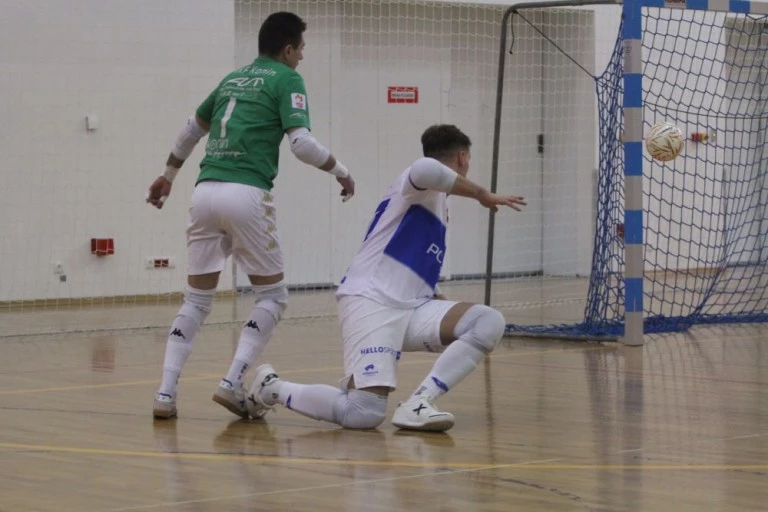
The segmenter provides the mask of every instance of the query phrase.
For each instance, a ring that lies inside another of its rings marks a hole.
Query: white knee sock
[[[225,378],[231,384],[236,387],[241,387],[247,370],[262,352],[271,338],[275,328],[287,306],[288,292],[285,285],[283,281],[269,285],[261,285],[252,287],[259,298],[253,310],[243,326],[234,358]]]
[[[474,305],[464,313],[457,323],[453,333],[459,338],[449,345],[439,357],[428,375],[414,393],[412,397],[420,395],[435,399],[451,389],[474,371],[480,361],[494,349],[503,335],[505,327],[504,317],[497,311],[487,306],[481,305]]]
[[[245,374],[250,365],[255,361],[262,352],[271,338],[277,322],[274,316],[268,310],[256,307],[251,313],[241,331],[235,355],[225,379],[236,387],[242,385]]]
[[[215,289],[209,290],[200,290],[187,286],[184,302],[172,324],[167,342],[163,366],[162,380],[158,392],[172,396],[175,396],[179,377],[186,362],[192,351],[197,332],[210,312],[215,295]]]
[[[326,385],[306,385],[283,381],[278,381],[270,387],[271,397],[261,397],[270,405],[280,403],[292,410],[310,418],[330,422],[347,428],[360,429],[368,429],[377,427],[384,420],[386,413],[387,397],[378,395],[364,390],[351,390],[344,392],[334,387]]]
[[[269,388],[276,396],[272,395],[273,403],[279,403],[292,410],[316,420],[323,420],[336,423],[335,411],[338,400],[347,395],[335,387],[324,385],[306,385],[283,381],[278,381]]]
[[[434,400],[451,389],[476,369],[479,362],[485,358],[486,352],[460,338],[444,349],[446,350],[439,356],[430,372],[412,396],[426,396]]]

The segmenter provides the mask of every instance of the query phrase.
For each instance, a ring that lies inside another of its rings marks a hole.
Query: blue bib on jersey
[[[438,281],[444,257],[446,245],[445,243],[446,227],[439,218],[426,208],[417,204],[410,206],[394,234],[385,248],[384,253],[409,268],[427,283],[430,287],[434,287]]]

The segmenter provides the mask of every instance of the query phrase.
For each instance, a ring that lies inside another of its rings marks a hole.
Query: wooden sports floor
[[[446,434],[401,433],[387,421],[377,431],[346,431],[281,409],[261,422],[240,421],[210,399],[230,361],[240,326],[231,321],[249,311],[252,299],[219,300],[181,378],[178,420],[152,421],[152,400],[160,375],[167,329],[178,304],[43,311],[7,311],[0,314],[4,336],[0,338],[0,512],[237,511],[697,511],[765,511],[768,507],[768,327],[757,325],[700,326],[684,334],[649,337],[644,347],[537,340],[507,339],[464,383],[440,399],[439,406],[457,415],[457,425]],[[341,375],[340,333],[334,316],[321,315],[315,318],[285,318],[263,357],[291,380],[335,385]],[[399,367],[401,385],[390,401],[389,412],[420,382],[435,358],[428,354],[405,354]],[[520,309],[505,311],[508,321],[538,315],[556,318],[569,308],[562,304],[547,310]],[[332,298],[316,296],[332,312]],[[127,329],[140,323],[162,327]]]

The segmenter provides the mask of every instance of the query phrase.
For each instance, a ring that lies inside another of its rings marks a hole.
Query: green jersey
[[[278,172],[279,149],[285,130],[294,127],[303,127],[310,129],[309,111],[304,81],[298,73],[288,66],[269,58],[260,56],[251,64],[229,73],[198,108],[196,114],[211,125],[206,148],[206,154],[200,164],[201,170],[197,182],[210,180],[243,183],[271,191]]]

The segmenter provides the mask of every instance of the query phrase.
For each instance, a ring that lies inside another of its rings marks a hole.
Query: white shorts
[[[344,359],[345,383],[353,376],[356,389],[377,386],[386,386],[394,390],[397,384],[396,365],[404,348],[409,351],[422,351],[441,352],[444,348],[440,341],[440,327],[443,317],[458,302],[438,300],[430,300],[415,309],[397,309],[386,306],[365,297],[357,296],[343,296],[338,300],[340,322],[344,344]]]
[[[283,258],[278,236],[275,207],[272,193],[254,186],[227,182],[203,181],[196,186],[192,196],[187,232],[188,272],[191,276],[223,271],[230,254],[241,270],[249,275],[272,276],[283,272]]]

